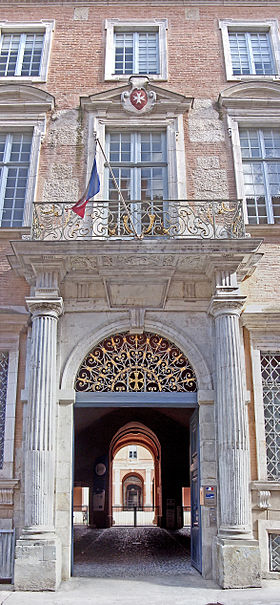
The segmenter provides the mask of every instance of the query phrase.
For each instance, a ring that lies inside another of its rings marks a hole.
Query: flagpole
[[[95,132],[94,134],[95,138],[95,142],[98,143],[103,156],[108,167],[114,184],[118,192],[121,202],[122,202],[126,212],[129,217],[130,217],[132,229],[137,239],[141,239],[141,236],[138,235],[134,226],[131,214],[125,201],[114,174],[112,168],[98,137],[97,136]]]

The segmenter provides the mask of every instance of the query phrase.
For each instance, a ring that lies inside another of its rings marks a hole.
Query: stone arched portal
[[[197,404],[197,384],[195,372],[187,357],[174,343],[160,335],[152,332],[144,332],[140,334],[132,334],[124,331],[105,338],[89,351],[81,363],[75,379],[76,401],[76,407],[84,405],[91,405],[116,406],[116,402],[121,407],[129,404],[132,408],[141,406],[152,407],[161,406],[170,407],[183,404],[194,408]],[[130,441],[141,443],[151,451],[155,461],[155,475],[156,493],[155,504],[159,520],[162,516],[161,482],[160,446],[155,434],[149,436],[149,427],[140,427],[139,422],[134,428],[125,426],[123,435],[117,432],[117,436],[113,437],[109,448],[109,474],[106,488],[109,492],[108,515],[108,524],[112,523],[111,470],[112,462],[116,449],[129,444]],[[103,516],[101,523],[106,523]]]

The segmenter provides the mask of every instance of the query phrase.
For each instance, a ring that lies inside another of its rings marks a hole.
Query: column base
[[[14,584],[15,590],[22,591],[56,591],[61,582],[61,568],[62,564],[61,557],[61,545],[60,541],[54,534],[50,535],[39,536],[24,534],[16,541],[15,555]]]
[[[240,588],[261,587],[261,563],[259,546],[257,540],[242,540],[217,538],[217,581],[222,588]]]

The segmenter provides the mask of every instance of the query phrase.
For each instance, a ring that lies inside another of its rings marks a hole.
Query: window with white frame
[[[115,67],[114,71],[115,75],[124,74],[130,75],[135,74],[143,75],[159,74],[159,59],[158,36],[158,31],[128,32],[121,32],[117,31],[114,36],[115,44]]]
[[[0,43],[0,79],[15,81],[19,78],[23,78],[32,81],[45,81],[47,77],[47,73],[51,44],[51,35],[54,28],[54,21],[43,21],[36,23],[10,23],[6,22],[0,23],[1,34]]]
[[[129,21],[120,21],[113,19],[106,21],[105,26],[107,34],[106,43],[105,72],[105,79],[126,79],[131,75],[146,75],[153,79],[167,79],[167,42],[166,38],[167,20],[155,20],[143,22]]]
[[[130,446],[129,445],[128,455],[130,461],[137,459],[137,446],[132,446],[134,445]]]
[[[167,170],[166,139],[166,131],[134,132],[125,132],[111,132],[107,133],[107,146],[109,159],[117,182],[125,200],[130,201],[142,200],[157,201],[167,199],[168,195]],[[119,200],[118,192],[108,171],[107,188],[108,188],[106,197],[110,200]]]
[[[280,128],[249,128],[239,127],[239,133],[243,169],[244,189],[247,207],[248,220],[249,224],[280,223]]]
[[[261,352],[261,370],[263,393],[263,403],[264,409],[265,431],[267,466],[267,476],[268,480],[276,481],[280,481],[280,353],[270,352]]]
[[[0,179],[1,227],[22,227],[28,181],[32,141],[32,132],[12,132],[10,133],[0,133]]]
[[[252,77],[256,77],[260,78],[265,77],[273,78],[279,74],[279,50],[278,25],[276,20],[266,20],[262,22],[257,21],[249,22],[244,22],[229,20],[220,21],[224,50],[226,71],[227,79],[244,79]]]

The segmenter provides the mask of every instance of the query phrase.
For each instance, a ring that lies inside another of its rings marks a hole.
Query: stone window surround
[[[224,54],[226,77],[227,81],[256,80],[278,80],[280,76],[280,49],[279,44],[278,21],[277,19],[251,20],[246,21],[242,20],[227,19],[219,21],[219,27],[221,30]],[[228,33],[231,29],[235,31],[239,30],[240,32],[253,31],[257,32],[262,31],[269,32],[270,34],[271,47],[277,75],[257,75],[253,74],[245,75],[232,75],[232,67],[230,47]]]
[[[269,557],[269,533],[280,534],[280,520],[264,520],[258,519],[258,534],[260,550],[261,557],[261,561],[262,577],[269,579],[280,579],[280,572],[270,570]]]
[[[166,130],[167,161],[168,181],[168,195],[169,199],[186,199],[186,173],[185,160],[184,141],[183,118],[182,114],[176,117],[160,118],[151,116],[136,118],[130,118],[128,125],[125,121],[126,116],[122,113],[122,117],[112,118],[100,118],[92,113],[89,117],[89,133],[96,132],[101,144],[104,150],[106,147],[106,132],[109,130],[127,131],[129,132],[139,130],[148,132],[152,129]],[[100,152],[96,156],[97,167],[100,178],[100,193],[96,195],[96,201],[104,199],[104,178],[105,174],[104,165],[104,160]],[[93,160],[95,146],[94,137],[90,136],[88,143],[87,172],[87,183],[89,178]]]
[[[32,205],[35,198],[40,150],[41,144],[46,131],[46,112],[53,108],[54,100],[52,96],[37,88],[20,83],[14,84],[10,84],[5,82],[5,84],[0,85],[0,132],[6,133],[17,132],[32,132],[32,141],[29,167],[29,171],[22,226],[30,226],[32,218]]]
[[[32,132],[32,141],[30,159],[28,181],[27,186],[24,212],[23,217],[23,226],[28,226],[31,224],[32,216],[32,204],[35,197],[36,185],[39,159],[40,149],[42,139],[45,132],[45,120],[21,115],[12,117],[9,115],[2,114],[0,118],[0,131],[5,133],[18,132]]]
[[[149,79],[156,81],[165,81],[168,79],[167,56],[167,35],[168,23],[167,19],[158,19],[145,20],[134,20],[106,19],[105,22],[106,40],[105,55],[105,67],[104,80],[127,81],[131,74],[116,74],[112,73],[115,63],[114,50],[115,52],[114,35],[115,31],[119,28],[123,31],[137,31],[141,30],[145,31],[158,29],[159,39],[159,74],[149,74]]]
[[[8,363],[8,375],[7,386],[6,409],[4,444],[4,456],[3,467],[0,471],[0,487],[1,485],[1,479],[13,479],[14,443],[15,418],[16,408],[17,377],[18,373],[19,343],[18,336],[12,335],[1,338],[1,343],[0,345],[1,351],[7,351],[9,356]]]
[[[232,116],[227,115],[227,123],[229,136],[231,137],[234,162],[235,180],[236,182],[237,198],[243,200],[243,207],[245,222],[248,225],[248,217],[246,200],[243,177],[243,165],[239,134],[239,127],[258,128],[279,128],[279,117],[278,112],[266,112],[265,110],[262,112],[253,112],[250,116],[250,110],[248,110],[248,115],[241,115],[244,112],[240,111],[240,115]]]
[[[44,41],[41,60],[40,75],[38,76],[0,76],[0,83],[29,83],[27,84],[42,82],[46,82],[50,57],[52,38],[55,25],[55,20],[41,20],[37,22],[10,22],[5,20],[0,22],[0,31],[1,35],[7,33],[45,33]]]

